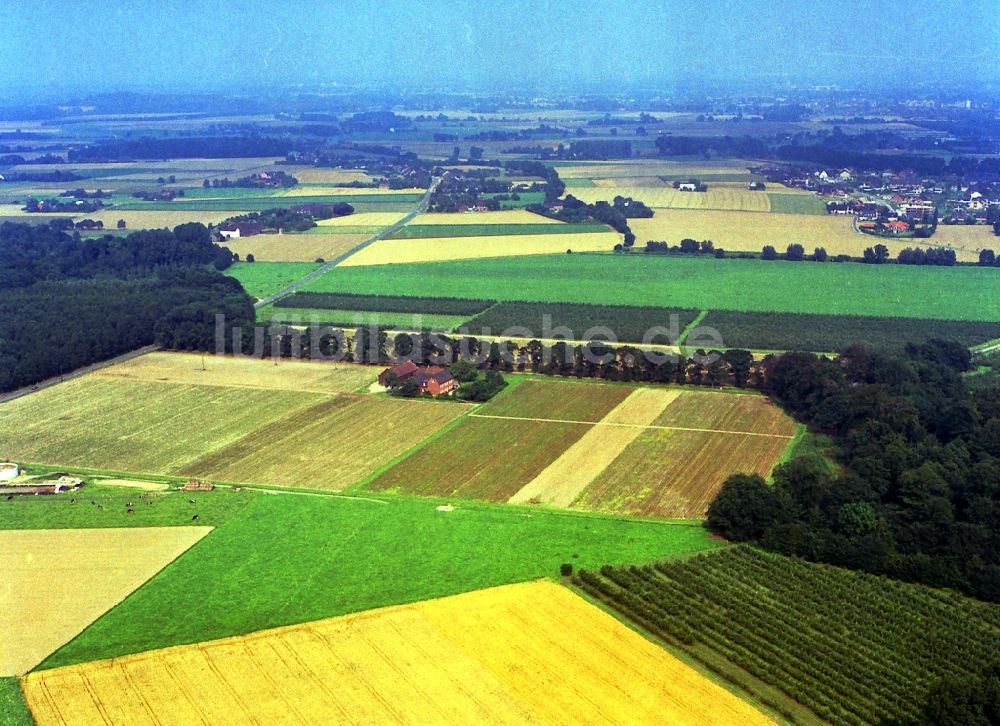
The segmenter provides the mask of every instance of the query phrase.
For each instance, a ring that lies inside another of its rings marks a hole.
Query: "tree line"
[[[933,340],[923,344],[909,344],[904,355],[879,354],[857,345],[832,359],[801,352],[766,358],[762,363],[761,387],[801,421],[832,438],[834,467],[816,455],[798,456],[775,469],[772,486],[756,476],[736,475],[726,482],[709,511],[707,525],[729,539],[754,542],[778,552],[936,586],[954,588],[991,601],[1000,601],[1000,387],[970,387],[961,375],[972,367],[970,352],[960,344]]]

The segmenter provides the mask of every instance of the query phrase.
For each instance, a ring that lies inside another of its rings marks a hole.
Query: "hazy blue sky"
[[[36,93],[85,93],[89,90],[247,88],[262,84],[373,83],[434,84],[438,81],[485,89],[606,83],[612,87],[634,81],[667,84],[703,79],[880,82],[931,77],[967,84],[1000,79],[1000,0],[945,1],[849,0],[844,2],[685,0],[581,3],[568,1],[432,2],[426,0],[349,2],[264,2],[260,0],[153,0],[133,1],[1,0],[0,5],[0,89],[7,93],[29,87]]]

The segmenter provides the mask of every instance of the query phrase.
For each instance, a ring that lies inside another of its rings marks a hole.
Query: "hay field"
[[[418,723],[639,723],[764,724],[772,722],[755,709],[597,607],[552,582],[541,581],[501,587],[220,640],[33,673],[23,680],[26,699],[39,726],[103,721],[106,713],[121,722],[163,724],[265,722]]]
[[[757,473],[767,478],[794,438],[796,424],[765,397],[692,392],[683,392],[602,471],[596,475],[573,503],[577,508],[659,517],[702,517],[727,477],[735,473]]]
[[[162,352],[156,351],[92,373],[95,377],[191,385],[254,388],[282,391],[304,391],[329,394],[355,391],[370,384],[374,377],[373,369],[362,365],[328,361],[283,359],[275,366],[271,360],[177,352]]]
[[[0,405],[0,438],[5,444],[5,455],[16,460],[124,472],[174,474],[198,456],[232,444],[252,432],[274,424],[326,398],[324,394],[250,388],[177,384],[154,381],[113,379],[90,374]]]
[[[234,482],[249,482],[340,491],[403,454],[428,436],[464,413],[464,407],[418,400],[404,400],[384,396],[342,395],[327,398],[267,426],[259,428],[226,447],[221,447],[180,468],[180,474]]]
[[[375,178],[360,170],[350,170],[313,167],[281,167],[290,174],[299,180],[300,184],[342,184],[355,182],[372,183]]]
[[[600,420],[629,396],[633,389],[621,386],[580,384],[557,380],[532,379],[521,382],[514,388],[497,397],[479,410],[479,413],[497,416],[551,419],[555,420],[595,422]]]
[[[434,224],[449,225],[459,225],[463,224],[478,225],[535,224],[547,224],[560,225],[564,223],[554,219],[540,215],[521,209],[499,211],[455,213],[426,213],[417,215],[409,224],[418,225],[430,225]]]
[[[697,177],[717,175],[733,175],[746,176],[749,182],[751,175],[747,168],[732,160],[716,164],[701,162],[685,162],[657,160],[633,160],[564,165],[559,165],[555,167],[561,178],[567,179],[580,178],[592,179],[634,177],[664,176],[673,178],[682,177]]]
[[[73,215],[74,220],[89,219],[102,221],[106,229],[115,229],[118,220],[125,219],[128,230],[170,228],[189,222],[200,222],[204,224],[217,224],[227,218],[243,214],[239,210],[219,211],[152,210],[124,210],[111,208],[84,215]],[[239,205],[238,200],[233,200],[234,207]]]
[[[222,244],[244,259],[249,254],[253,254],[256,262],[312,262],[319,258],[328,261],[351,250],[372,236],[368,234],[300,234],[258,235],[226,241]],[[331,226],[332,231],[338,229]]]
[[[921,240],[908,240],[912,242],[918,242],[931,246],[949,247],[956,250],[960,261],[968,257],[971,262],[973,254],[978,261],[978,253],[983,249],[992,249],[996,252],[1000,246],[1000,238],[994,234],[991,225],[947,225],[939,224],[932,238]]]
[[[650,389],[639,388],[634,390],[627,398],[590,429],[535,478],[510,498],[511,503],[538,501],[555,506],[568,507],[591,482],[642,432],[644,427],[652,423],[680,393],[676,390]]]
[[[208,382],[188,383],[203,373],[190,367],[197,355],[175,361],[161,360],[97,372],[0,405],[0,439],[5,443],[5,454],[16,460],[124,472],[198,476],[229,481],[282,486],[303,486],[339,490],[363,478],[461,414],[463,406],[328,392],[374,381],[372,368],[364,378],[346,367],[309,363],[234,360],[222,362],[206,356]],[[263,371],[270,366],[282,374]],[[277,381],[283,373],[289,383]],[[304,389],[288,390],[293,384]]]
[[[571,192],[573,196],[587,203],[594,203],[601,200],[612,201],[615,196],[629,197],[641,201],[649,207],[671,209],[697,209],[751,211],[756,212],[769,212],[771,208],[769,199],[766,193],[752,192],[744,188],[727,188],[715,189],[710,186],[707,192],[682,192],[669,187],[658,188],[634,186],[618,186],[575,189]]]
[[[574,251],[609,251],[623,239],[617,232],[601,232],[566,234],[536,234],[520,236],[509,236],[503,235],[379,240],[340,263],[340,267],[379,265],[397,263],[438,262],[452,260],[565,253],[568,248]]]
[[[210,527],[136,527],[116,529],[0,530],[0,572],[4,573],[0,591],[0,609],[3,613],[4,625],[0,632],[0,676],[23,674],[39,663],[211,531]]]

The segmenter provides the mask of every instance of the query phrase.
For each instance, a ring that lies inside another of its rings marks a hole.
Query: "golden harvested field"
[[[400,212],[363,212],[350,215],[317,221],[317,226],[322,228],[343,226],[350,227],[364,226],[379,227],[388,227],[396,223],[406,215]]]
[[[569,447],[549,466],[510,498],[511,503],[522,503],[534,500],[555,506],[568,507],[589,484],[643,431],[645,426],[651,424],[680,393],[670,389],[639,388],[634,390],[625,400],[607,414],[598,424],[591,427],[586,434]]]
[[[253,254],[256,261],[261,262],[269,261],[312,262],[319,258],[329,261],[334,258],[349,251],[371,237],[367,234],[282,234],[280,235],[258,235],[226,241],[222,244],[245,260],[248,254]]]
[[[200,222],[204,224],[217,224],[227,218],[245,213],[236,210],[224,211],[142,210],[126,210],[107,209],[85,215],[75,215],[74,219],[90,219],[102,221],[107,229],[115,229],[118,219],[126,220],[127,230],[169,228],[188,222]],[[238,205],[238,201],[234,200],[234,204]]]
[[[201,457],[180,469],[180,474],[234,482],[251,482],[339,491],[353,484],[405,452],[464,412],[462,406],[378,396],[340,394],[323,400],[265,427],[260,428],[228,446]]]
[[[0,587],[0,609],[5,623],[0,631],[0,676],[23,674],[40,663],[48,655],[67,642],[208,533],[211,527],[157,527],[151,528],[32,530],[0,531],[0,572],[4,573]]]
[[[675,244],[685,237],[701,240],[713,240],[715,247],[731,251],[759,252],[765,244],[773,245],[780,254],[792,243],[802,244],[809,255],[818,246],[824,247],[830,255],[847,254],[856,257],[862,256],[865,248],[884,243],[893,256],[906,247],[923,247],[954,246],[959,261],[977,262],[980,242],[989,244],[990,234],[979,235],[962,228],[940,225],[934,237],[927,239],[897,239],[879,238],[854,232],[850,216],[813,214],[763,214],[758,212],[654,208],[654,217],[630,219],[629,224],[637,239],[636,244],[640,249],[649,240],[660,240]]]
[[[601,610],[556,584],[544,581],[488,589],[462,595],[372,611],[248,635],[33,673],[22,681],[26,699],[39,726],[105,722],[179,724],[200,723],[398,723],[427,724],[508,723],[694,723],[724,726],[772,723],[766,716]]]
[[[340,489],[367,475],[462,413],[463,406],[373,396],[332,393],[372,382],[376,371],[359,367],[364,376],[345,365],[283,361],[277,368],[270,361],[206,358],[206,371],[192,370],[192,364],[200,366],[200,355],[176,359],[152,357],[148,362],[102,370],[0,405],[0,435],[6,455],[20,461],[168,475],[192,475],[248,483]]]
[[[586,203],[594,203],[600,200],[612,201],[615,196],[630,197],[643,202],[649,207],[671,209],[699,209],[769,212],[771,208],[769,199],[765,193],[752,192],[745,188],[723,188],[717,189],[710,185],[708,192],[682,192],[667,186],[660,188],[633,186],[620,186],[571,189],[569,193]],[[629,220],[634,231],[633,220]]]
[[[433,224],[452,225],[468,224],[473,225],[533,224],[564,224],[559,221],[521,209],[499,211],[454,213],[425,213],[416,216],[409,224],[418,225],[429,225]]]
[[[349,170],[313,167],[282,167],[290,174],[298,179],[301,184],[342,184],[355,182],[368,183],[374,182],[374,177],[370,176],[365,172],[360,170]]]
[[[575,251],[611,251],[622,239],[621,235],[613,231],[603,232],[568,234],[535,234],[519,236],[479,236],[381,240],[365,248],[342,262],[340,266],[358,266],[400,263],[429,262],[464,259],[563,253],[568,249]]]
[[[280,365],[275,366],[272,361],[230,356],[202,355],[196,353],[154,352],[100,370],[91,375],[104,378],[127,379],[138,381],[156,381],[187,385],[258,388],[285,391],[304,391],[329,394],[356,391],[369,385],[375,379],[375,370],[358,364],[322,361],[281,359]]]
[[[809,254],[815,246],[824,246],[831,255],[843,253],[860,255],[864,248],[872,245],[872,238],[853,231],[850,218],[846,216],[827,215],[764,214],[757,212],[677,209],[656,208],[652,218],[630,219],[629,223],[637,239],[636,245],[641,247],[649,240],[664,240],[674,244],[686,237],[702,240],[712,240],[716,247],[731,251],[750,251],[759,252],[764,245],[771,244],[781,252],[791,243],[801,243]]]

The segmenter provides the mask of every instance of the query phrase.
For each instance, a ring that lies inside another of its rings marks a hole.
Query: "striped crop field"
[[[525,503],[667,518],[701,518],[727,476],[740,472],[769,474],[793,442],[797,427],[782,411],[763,396],[602,384],[527,380],[485,405],[366,485],[371,490]],[[512,456],[491,457],[488,452],[502,449]]]
[[[319,362],[282,362],[277,368],[270,360],[222,359],[206,356],[205,371],[198,370],[195,355],[170,360],[159,354],[146,363],[129,362],[0,405],[0,436],[5,444],[5,455],[20,461],[138,473],[202,477],[233,482],[341,490],[400,455],[462,413],[463,406],[337,392],[373,383],[376,372],[367,368]]]
[[[39,726],[97,722],[111,712],[130,724],[147,720],[162,724],[315,721],[335,720],[344,723],[608,723],[698,723],[717,726],[768,724],[771,719],[600,609],[555,583],[541,581],[501,587],[251,634],[34,673],[24,680],[25,695]]]

